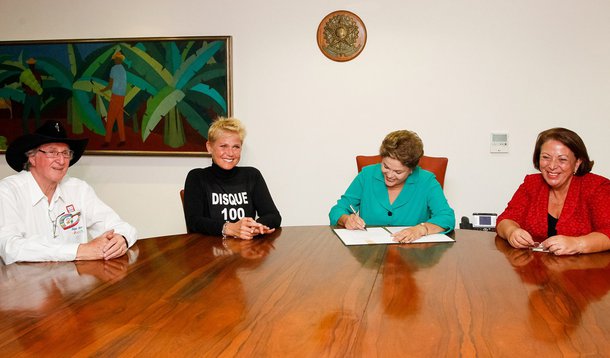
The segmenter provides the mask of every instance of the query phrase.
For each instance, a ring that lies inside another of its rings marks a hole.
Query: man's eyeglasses
[[[46,155],[47,158],[58,158],[61,156],[66,159],[73,159],[74,154],[73,150],[60,151],[50,150],[52,151],[47,151],[40,149],[37,150],[41,152]]]

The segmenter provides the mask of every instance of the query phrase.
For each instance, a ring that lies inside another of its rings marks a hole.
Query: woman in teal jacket
[[[364,167],[329,213],[330,223],[353,230],[364,229],[365,225],[378,226],[411,226],[394,235],[394,240],[400,242],[410,242],[428,234],[449,232],[455,228],[455,211],[449,206],[442,189],[434,175],[418,166],[419,160],[423,154],[423,143],[416,133],[405,130],[398,130],[387,135],[380,148],[382,163]]]

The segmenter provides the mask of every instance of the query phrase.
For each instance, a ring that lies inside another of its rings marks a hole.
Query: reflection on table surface
[[[22,263],[0,266],[0,355],[89,356],[93,355],[224,356],[466,356],[605,355],[609,350],[610,319],[607,320],[610,253],[565,257],[514,249],[492,233],[458,230],[453,235],[456,243],[396,245],[344,246],[328,226],[286,227],[264,238],[248,241],[187,234],[140,240],[124,258],[108,261],[56,263]]]
[[[581,328],[583,313],[589,304],[603,299],[610,288],[610,255],[605,253],[597,254],[569,256],[558,256],[536,252],[529,250],[515,250],[502,240],[498,238],[496,242],[496,247],[505,254],[509,262],[523,283],[527,285],[529,297],[528,306],[528,320],[532,328],[533,338],[552,342],[558,338],[565,339],[564,335],[570,336],[572,332]]]

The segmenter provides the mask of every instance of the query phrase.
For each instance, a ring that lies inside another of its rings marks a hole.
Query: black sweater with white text
[[[281,223],[281,216],[272,199],[266,184],[259,170],[252,167],[235,167],[230,170],[225,170],[213,163],[211,167],[194,169],[189,172],[186,179],[184,189],[184,208],[186,223],[189,231],[210,235],[221,235],[224,222],[235,222],[245,217],[252,217],[258,222],[272,228],[278,228]]]

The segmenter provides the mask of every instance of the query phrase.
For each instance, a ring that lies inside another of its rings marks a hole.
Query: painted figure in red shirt
[[[610,179],[590,173],[594,163],[589,157],[583,141],[575,132],[564,128],[552,128],[539,133],[536,143],[533,158],[534,167],[539,170],[540,174],[527,175],[505,210],[498,218],[496,227],[498,235],[516,248],[528,248],[539,246],[557,255],[567,255],[605,251],[610,249]]]

